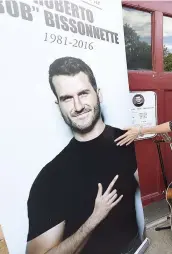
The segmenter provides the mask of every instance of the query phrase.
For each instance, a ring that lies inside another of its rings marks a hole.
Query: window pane
[[[163,37],[164,53],[164,70],[167,71],[172,71],[172,18],[167,17],[163,17]]]
[[[152,60],[151,39],[151,13],[140,11],[134,9],[128,8],[123,7],[123,22],[124,26],[125,46],[126,50],[127,66],[129,70],[152,70]]]

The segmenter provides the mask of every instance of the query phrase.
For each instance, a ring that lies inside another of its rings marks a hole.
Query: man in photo
[[[133,98],[133,103],[136,107],[140,107],[143,106],[144,102],[144,97],[140,94],[136,94]]]
[[[135,207],[135,194],[138,187],[138,181],[137,166],[135,154],[134,145],[118,147],[114,140],[125,132],[120,129],[115,128],[105,124],[102,119],[100,104],[102,100],[100,89],[98,89],[94,75],[90,68],[86,63],[79,59],[71,57],[66,57],[55,60],[50,66],[49,71],[49,82],[52,90],[56,97],[59,109],[64,120],[71,129],[73,133],[73,137],[65,148],[51,161],[42,169],[36,178],[31,188],[28,200],[28,208],[29,228],[27,248],[27,254],[109,254],[133,254],[141,243],[138,230]]]

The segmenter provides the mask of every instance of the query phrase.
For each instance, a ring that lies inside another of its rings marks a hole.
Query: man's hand
[[[117,191],[115,190],[111,191],[114,185],[118,178],[118,176],[116,176],[110,184],[104,194],[102,196],[103,190],[102,186],[99,182],[98,187],[98,191],[97,196],[95,202],[94,210],[90,218],[92,219],[93,224],[99,224],[109,213],[121,200],[123,196],[122,194],[117,200]]]
[[[139,133],[139,128],[135,127],[132,127],[124,130],[128,131],[127,132],[116,139],[114,141],[119,143],[116,144],[121,146],[125,144],[128,145],[131,143],[138,137]]]

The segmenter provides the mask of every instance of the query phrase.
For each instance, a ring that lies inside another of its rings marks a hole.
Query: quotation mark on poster
[[[32,6],[32,11],[34,11],[39,12],[39,8],[34,6]]]

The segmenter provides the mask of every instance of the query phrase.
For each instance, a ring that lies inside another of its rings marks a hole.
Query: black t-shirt
[[[95,228],[81,254],[118,254],[125,250],[128,245],[137,234],[138,230],[136,219],[135,204],[135,192],[138,185],[135,179],[134,174],[137,168],[134,146],[134,144],[127,146],[116,146],[115,139],[124,133],[122,130],[106,125],[103,133],[94,139],[86,142],[80,142],[73,138],[60,154],[59,154],[50,162],[44,167],[35,180],[31,189],[28,201],[28,208],[29,226],[28,241],[29,241],[40,235],[63,221],[66,222],[65,226],[64,239],[72,235],[80,228],[93,212],[96,197],[98,189],[98,183],[102,183],[104,192],[114,177],[118,174],[119,177],[114,187],[117,191],[119,195],[124,194],[123,198],[118,205],[114,207],[105,219]]]

